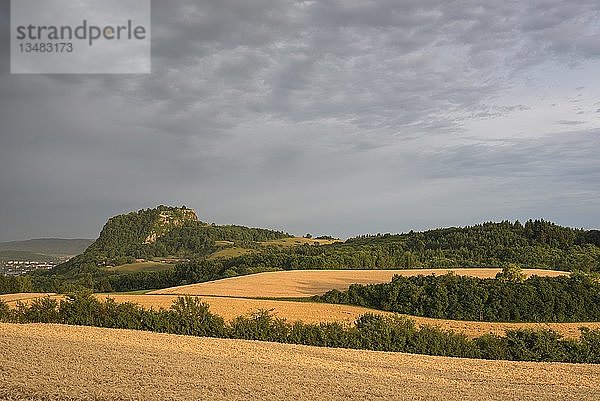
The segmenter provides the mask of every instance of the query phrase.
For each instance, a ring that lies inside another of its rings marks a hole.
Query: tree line
[[[315,296],[314,300],[322,302],[358,305],[376,309],[418,316],[456,320],[466,320],[500,322],[580,322],[600,320],[600,285],[597,277],[581,273],[574,273],[569,276],[551,277],[532,276],[525,280],[487,279],[459,276],[453,274],[405,277],[396,275],[390,283],[367,285],[351,285],[347,291],[332,290],[321,296]]]
[[[34,292],[34,285],[31,276],[26,275],[22,276],[5,276],[0,273],[0,294],[18,293],[25,292]]]
[[[71,295],[61,303],[51,298],[35,299],[30,305],[18,304],[16,309],[9,309],[6,303],[0,302],[0,321],[19,323],[54,323],[152,331],[185,335],[258,340],[318,346],[400,352],[445,356],[523,361],[544,361],[586,363],[600,363],[600,330],[581,329],[580,339],[565,339],[555,332],[548,330],[510,330],[503,336],[488,334],[472,340],[463,335],[428,326],[417,328],[412,320],[399,316],[383,316],[369,313],[361,316],[352,324],[329,323],[307,324],[301,322],[289,323],[264,310],[257,311],[247,316],[240,316],[229,322],[209,311],[208,305],[193,297],[179,297],[168,310],[146,310],[133,303],[117,303],[110,298],[103,302],[87,294]]]

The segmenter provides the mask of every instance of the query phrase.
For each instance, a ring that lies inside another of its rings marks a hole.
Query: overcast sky
[[[531,1],[324,0],[314,1],[259,0],[159,1],[152,2],[152,73],[148,75],[10,75],[8,0],[1,3],[0,132],[0,241],[50,236],[95,238],[108,216],[161,204],[192,206],[203,221],[277,228],[296,234],[331,234],[344,237],[365,233],[390,232],[509,219],[545,218],[564,225],[592,228],[600,227],[600,4],[599,0]]]

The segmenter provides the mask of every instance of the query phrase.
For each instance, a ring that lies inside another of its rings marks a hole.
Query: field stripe
[[[453,269],[422,269],[400,270],[295,270],[259,273],[182,286],[168,288],[149,292],[149,294],[181,294],[261,298],[296,298],[320,295],[332,289],[345,290],[352,284],[373,284],[390,282],[394,275],[410,276],[435,274],[443,275],[449,272],[453,272],[458,275],[469,276],[481,278],[493,278],[502,269],[494,268],[457,268]],[[552,277],[570,274],[566,272],[536,269],[524,269],[523,272],[528,276],[533,274]]]

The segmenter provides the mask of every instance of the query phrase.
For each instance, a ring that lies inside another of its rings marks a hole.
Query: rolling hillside
[[[31,251],[2,250],[0,253],[0,263],[11,261],[20,261],[43,262],[56,262],[60,259],[58,257],[44,254],[29,252]]]
[[[387,315],[392,314],[358,306],[318,303],[312,303],[283,300],[252,299],[252,297],[304,297],[321,294],[333,288],[343,290],[353,283],[388,283],[393,275],[411,276],[429,274],[444,275],[448,270],[421,270],[384,271],[380,270],[304,271],[274,272],[264,273],[160,290],[144,294],[96,294],[97,298],[104,300],[109,297],[119,303],[130,302],[135,303],[147,309],[168,309],[179,295],[188,294],[200,296],[202,301],[209,304],[212,312],[230,320],[242,315],[248,315],[259,310],[268,310],[276,316],[290,322],[301,321],[305,323],[328,323],[333,322],[352,323],[362,314],[369,312]],[[497,323],[429,318],[425,317],[409,316],[418,326],[427,325],[464,334],[471,338],[477,337],[490,333],[503,336],[507,330],[527,329],[551,329],[567,338],[578,338],[581,334],[578,328],[600,329],[600,323]],[[0,295],[0,299],[8,303],[10,307],[15,307],[18,300],[29,304],[31,300],[49,295],[54,298],[63,299],[62,295],[48,294],[8,294]],[[453,269],[454,274],[485,278],[495,276],[499,269]],[[538,270],[531,270],[524,273],[542,276],[552,276],[565,275],[563,272]]]

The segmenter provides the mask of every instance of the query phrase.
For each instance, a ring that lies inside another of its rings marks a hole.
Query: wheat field
[[[0,324],[0,399],[9,400],[175,400],[499,400],[600,400],[600,366],[557,363],[533,363],[475,360],[394,353],[323,348],[249,341],[188,337],[166,334],[86,327],[36,324],[22,325]]]
[[[457,268],[453,269],[423,269],[401,270],[300,270],[268,272],[229,278],[208,282],[168,288],[151,292],[148,294],[179,294],[241,297],[290,298],[307,297],[322,294],[332,289],[345,290],[352,284],[369,284],[390,282],[394,275],[410,276],[435,274],[442,275],[451,271],[458,275],[486,278],[493,278],[501,270],[494,268]],[[550,276],[552,277],[569,274],[566,272],[536,269],[524,269],[523,272],[527,275]]]

